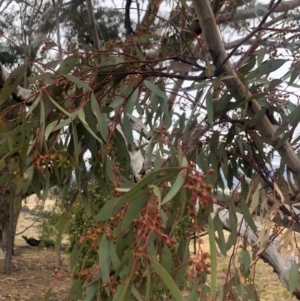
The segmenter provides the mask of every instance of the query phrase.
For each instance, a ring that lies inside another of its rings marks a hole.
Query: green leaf
[[[95,220],[99,221],[103,221],[103,222],[108,220],[118,212],[118,208],[120,207],[116,207],[116,203],[118,202],[119,198],[113,198],[109,200],[108,200],[100,210],[99,214],[94,217]]]
[[[123,169],[124,170],[120,173],[126,177],[129,177],[130,171],[131,166],[130,165],[131,160],[126,143],[122,134],[116,129],[115,128],[114,134],[111,138],[115,146],[118,153],[118,158],[120,165],[121,169]]]
[[[214,224],[214,228],[217,230],[218,236],[218,237],[216,240],[216,241],[221,252],[225,257],[226,255],[227,250],[226,247],[225,238],[223,230],[223,224],[218,214],[217,213],[213,220]]]
[[[72,285],[71,290],[70,288],[69,298],[74,301],[81,300],[82,298],[82,284],[80,280],[75,280]]]
[[[59,68],[58,67],[57,73],[62,74],[66,74],[70,73],[75,66],[79,58],[80,57],[76,55],[72,55],[67,57],[66,58],[62,63]]]
[[[99,255],[99,265],[100,269],[101,279],[104,283],[110,283],[110,275],[112,262],[111,261],[111,248],[112,240],[108,240],[106,234],[103,234],[100,241],[98,253]],[[106,293],[110,294],[108,289]]]
[[[98,290],[99,283],[97,282],[93,282],[91,285],[87,286],[86,291],[86,296],[84,300],[85,301],[93,301],[95,296],[96,296],[96,294]]]
[[[256,57],[254,56],[250,59],[249,60],[249,56],[247,56],[247,61],[248,59],[247,63],[245,63],[242,67],[238,69],[238,72],[242,74],[243,75],[247,75],[251,69],[252,70],[255,66],[256,62]]]
[[[178,301],[184,301],[184,299],[181,293],[181,292],[170,275],[165,269],[165,268],[161,266],[161,265],[157,260],[156,258],[151,258],[151,264],[153,268],[157,274],[167,287],[170,291],[174,299]]]
[[[237,238],[237,218],[233,208],[233,205],[231,204],[230,203],[228,211],[229,213],[229,226],[230,232],[226,245],[227,250],[228,250],[234,245],[235,245]]]
[[[117,98],[108,106],[110,107],[114,109],[115,109],[121,106],[122,104],[123,106],[124,100],[123,98]]]
[[[175,196],[181,188],[185,181],[187,171],[186,167],[179,172],[179,173],[173,185],[172,185],[170,190],[164,198],[162,202],[162,205],[167,203],[171,201]],[[187,162],[186,158],[183,158],[183,161],[181,166],[185,167],[187,166]]]
[[[250,72],[247,78],[248,80],[252,79],[256,79],[261,78],[261,77],[277,70],[287,62],[287,60],[281,59],[271,59],[267,61],[266,61],[254,71]]]
[[[113,301],[128,301],[128,297],[129,287],[130,287],[132,283],[132,279],[133,273],[130,273],[129,277],[127,277],[124,283],[120,296],[117,299],[116,297],[115,299],[116,295],[114,295]]]
[[[242,212],[245,219],[245,220],[252,230],[256,233],[257,229],[256,225],[250,214],[249,209],[244,198],[243,197],[239,199],[241,200],[240,201],[241,211]]]
[[[289,274],[289,290],[292,294],[294,292],[299,282],[299,268],[298,264],[294,263],[293,263],[290,269]]]
[[[106,142],[108,138],[109,132],[108,128],[107,115],[105,114],[100,112],[99,104],[98,103],[95,97],[94,93],[92,93],[91,96],[91,108],[93,113],[96,117],[98,124],[98,128],[104,141]]]
[[[137,301],[143,301],[146,299],[142,298],[142,297],[138,290],[136,289],[134,285],[132,287],[131,285],[131,290],[132,294],[135,298]]]
[[[90,88],[88,84],[84,82],[77,77],[70,74],[61,74],[71,82],[87,90],[92,92],[93,91],[92,88]]]
[[[74,246],[71,253],[70,258],[70,267],[71,271],[74,271],[77,265],[78,261],[79,258],[82,253],[83,249],[84,249],[85,243],[81,243],[77,242]]]
[[[134,44],[134,48],[138,57],[140,61],[144,61],[145,59],[143,54],[140,49],[140,48],[135,45]]]
[[[57,107],[59,111],[60,111],[66,115],[70,117],[72,117],[72,114],[70,113],[61,106],[54,100],[49,96],[49,98],[54,105],[55,106]]]
[[[43,300],[44,301],[49,301],[50,299],[52,288],[50,288],[47,292]]]
[[[209,125],[212,127],[214,123],[214,109],[213,104],[212,95],[209,91],[206,96],[206,102],[207,116]]]
[[[153,83],[149,81],[145,80],[144,82],[146,87],[152,92],[156,95],[166,100],[168,99],[168,98],[165,92],[161,91],[158,86]]]
[[[172,253],[167,245],[166,244],[163,248],[161,256],[161,263],[165,270],[170,274],[172,270],[172,268],[174,264],[173,257]]]
[[[211,262],[211,274],[210,293],[211,300],[213,297],[215,293],[216,280],[217,274],[217,254],[215,238],[215,233],[212,220],[211,217],[211,215],[209,215],[208,233],[209,235],[210,254]]]
[[[256,288],[254,284],[247,284],[247,290],[244,297],[244,300],[255,301],[259,301],[260,299],[257,292]]]
[[[129,145],[132,146],[134,145],[134,141],[133,137],[132,128],[130,120],[127,115],[125,115],[123,116],[122,125],[122,129],[124,133],[126,139]]]
[[[188,301],[195,301],[199,300],[199,295],[198,291],[200,284],[202,281],[202,277],[200,276],[201,277],[197,277],[194,281],[192,287],[189,292],[189,296]]]
[[[242,250],[240,254],[240,262],[241,268],[243,272],[243,273],[246,277],[247,275],[248,274],[251,263],[251,257],[248,251],[246,250]]]
[[[151,195],[152,194],[148,193],[143,195],[138,199],[134,201],[136,202],[131,202],[123,219],[122,226],[122,228],[123,230],[130,226],[133,220],[134,219],[139,217],[140,213],[142,208],[144,208],[147,202],[147,201]]]
[[[44,135],[46,141],[47,139],[48,141],[49,136],[51,133],[61,129],[66,126],[70,124],[72,122],[72,118],[71,117],[64,120],[56,120],[52,122],[46,127]]]
[[[24,70],[25,66],[24,65],[17,68],[13,71],[12,71],[7,79],[4,84],[1,90],[0,95],[0,105],[1,105],[6,102],[11,95],[15,92],[17,87],[21,84],[24,76]]]
[[[135,89],[132,93],[127,102],[125,107],[124,112],[131,114],[132,114],[132,113],[134,109],[134,107],[137,101],[138,95],[138,89]]]
[[[147,194],[150,190],[149,185],[153,184],[154,185],[158,186],[164,182],[170,180],[170,179],[181,171],[181,168],[168,168],[164,169],[153,171],[149,173],[138,183],[122,196],[120,198],[118,202],[117,201],[117,205],[121,205],[127,202],[131,202],[136,200],[137,199],[138,199],[147,192]]]
[[[261,47],[263,48],[259,49],[257,56],[257,66],[259,67],[261,66],[265,56],[267,49],[267,47]],[[255,56],[254,57],[255,59]]]
[[[22,183],[19,184],[21,185],[17,185],[16,192],[15,191],[16,195],[17,195],[21,193],[25,193],[27,192],[29,187],[31,184],[33,177],[34,170],[34,166],[32,165],[28,167],[24,173],[22,178]]]
[[[68,213],[64,212],[63,212],[59,218],[57,225],[57,236],[55,244],[55,249],[57,253],[59,251],[61,246],[62,236],[66,226],[69,219],[68,217]]]
[[[86,121],[85,116],[85,114],[83,108],[81,108],[78,112],[78,116],[83,125],[92,136],[101,143],[103,142],[99,139],[99,138],[92,130]]]

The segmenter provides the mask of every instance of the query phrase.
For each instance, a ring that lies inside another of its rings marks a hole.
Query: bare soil
[[[61,254],[62,264],[56,277],[54,271],[58,266],[59,268],[58,257],[54,249],[40,250],[27,246],[17,246],[15,249],[15,255],[13,261],[13,271],[11,275],[4,275],[2,270],[3,264],[3,260],[0,260],[0,300],[11,301],[42,301],[50,287],[52,289],[49,301],[69,301],[68,294],[72,284],[72,281],[68,272],[68,255],[63,253]]]

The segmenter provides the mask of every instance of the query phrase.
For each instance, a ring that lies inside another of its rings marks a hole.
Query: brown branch
[[[90,23],[93,40],[94,44],[94,48],[97,50],[101,50],[101,43],[98,34],[96,22],[94,13],[93,8],[92,2],[91,0],[87,0],[87,6],[89,18],[89,23]]]
[[[218,73],[229,77],[223,80],[223,81],[231,95],[236,99],[238,104],[247,98],[252,96],[248,91],[237,75],[230,61],[229,60],[222,41],[210,4],[208,0],[197,1],[193,0],[194,6],[199,18],[199,20],[207,46],[211,55],[214,64],[218,70]],[[300,188],[300,160],[287,140],[282,146],[278,147],[277,151],[280,155],[293,174],[294,178]],[[260,122],[257,123],[256,129],[260,134],[265,142],[274,147],[280,142],[282,136],[278,137],[275,140],[274,135],[276,130],[276,126],[272,125],[267,116],[265,115]],[[252,117],[262,109],[258,102],[254,99],[249,104],[247,114]]]
[[[42,219],[40,218],[38,219],[32,223],[32,224],[28,226],[23,230],[22,231],[15,234],[15,236],[17,236],[24,233],[26,231],[30,228],[34,226],[33,225],[40,221]]]
[[[266,7],[264,8],[269,9],[269,4],[265,4],[267,5],[260,5],[260,7],[256,7],[244,9],[237,10],[232,16],[227,12],[221,11],[218,16],[218,22],[219,24],[224,23],[228,23],[228,21],[239,21],[249,19],[253,19],[259,17],[261,17],[265,15],[265,10],[261,9],[261,7]],[[280,13],[285,12],[285,13],[291,10],[295,9],[300,6],[300,0],[294,0],[290,1],[285,1],[280,4],[274,11],[274,13]]]

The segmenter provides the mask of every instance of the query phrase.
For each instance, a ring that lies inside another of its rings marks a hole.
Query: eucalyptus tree
[[[39,73],[27,80],[38,83],[34,94],[20,87],[23,69],[17,70],[9,78],[2,76],[2,104],[12,95],[17,95],[18,105],[28,107],[10,121],[17,125],[14,131],[3,124],[0,154],[3,171],[0,183],[12,199],[33,192],[45,198],[52,185],[63,185],[62,198],[67,192],[74,173],[76,178],[77,188],[65,208],[59,223],[61,231],[70,214],[70,209],[75,202],[81,201],[88,215],[96,221],[97,226],[81,237],[71,254],[71,268],[76,265],[76,259],[87,245],[99,251],[99,259],[92,268],[81,272],[72,289],[72,299],[81,299],[82,287],[90,300],[101,291],[108,300],[153,300],[153,288],[161,281],[174,300],[184,300],[180,288],[183,280],[189,277],[191,285],[189,300],[212,298],[239,300],[239,296],[251,300],[258,297],[254,285],[245,283],[244,279],[252,275],[250,265],[260,256],[275,268],[283,285],[299,296],[298,248],[292,234],[299,229],[297,204],[300,184],[299,134],[297,129],[299,110],[297,93],[299,70],[297,11],[300,1],[270,1],[266,4],[260,4],[255,1],[193,1],[169,2],[167,9],[162,7],[164,2],[149,1],[142,10],[138,2],[126,1],[124,15],[126,38],[104,42],[95,19],[96,13],[90,0],[85,5],[93,39],[88,48],[74,45],[72,52],[63,50],[67,46],[53,36],[46,39],[50,32],[64,24],[73,2],[61,3],[61,10],[55,10],[55,6],[45,6],[40,24],[32,35],[31,49],[39,49],[42,40],[43,61],[36,56],[31,62]],[[238,254],[232,254],[239,262],[232,264],[232,272],[220,289],[216,289],[216,243],[224,256],[238,242],[238,235],[243,236],[243,250]],[[192,232],[201,235],[207,223],[211,249],[210,256],[202,250],[200,238],[196,255],[192,257],[189,251],[189,237]],[[106,204],[100,210],[89,196],[87,188],[92,177],[98,183]],[[219,189],[239,189],[234,184],[234,177],[240,179],[240,197],[223,201],[213,195]],[[49,61],[45,55],[51,49],[62,53],[60,60]],[[178,226],[184,219],[186,230],[185,236],[178,235]],[[254,245],[253,262],[247,248],[248,244]],[[224,227],[232,232],[226,242],[223,233]],[[274,169],[274,159],[278,156],[280,161],[279,169]],[[137,10],[137,19],[133,22],[132,9]],[[250,182],[244,180],[245,175],[251,178]],[[210,285],[206,284],[210,272]],[[60,234],[56,242],[59,248]]]

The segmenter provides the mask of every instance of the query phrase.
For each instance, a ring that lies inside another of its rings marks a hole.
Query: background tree
[[[75,10],[74,2],[56,2],[61,10],[45,1],[38,12],[37,25],[32,31],[27,48],[32,55],[26,65],[32,64],[39,74],[27,79],[30,83],[38,81],[36,94],[28,101],[31,94],[19,86],[25,73],[21,67],[8,80],[2,67],[2,87],[1,96],[5,105],[9,95],[28,107],[12,119],[13,129],[5,121],[0,132],[3,138],[0,153],[3,172],[0,181],[8,193],[8,204],[33,191],[45,199],[51,186],[63,185],[61,196],[64,200],[75,174],[76,187],[59,220],[58,248],[64,225],[70,217],[72,206],[80,199],[87,215],[96,221],[96,227],[81,237],[73,249],[70,262],[73,268],[83,249],[89,244],[98,254],[98,262],[84,274],[84,280],[76,282],[72,290],[72,299],[80,298],[82,285],[90,300],[102,287],[110,300],[153,299],[153,288],[158,283],[151,276],[154,271],[175,300],[184,300],[179,288],[184,278],[189,277],[191,284],[190,300],[216,297],[216,242],[224,256],[237,241],[238,234],[244,237],[242,252],[231,255],[240,261],[237,269],[232,261],[231,276],[226,278],[221,290],[220,299],[252,298],[256,293],[254,285],[244,286],[244,279],[250,275],[251,258],[246,244],[254,244],[254,258],[262,257],[272,265],[285,286],[299,296],[298,247],[291,233],[299,229],[298,211],[297,206],[300,181],[300,162],[297,152],[299,142],[297,129],[299,110],[296,88],[299,74],[297,12],[300,1],[271,1],[265,6],[252,1],[204,1],[171,2],[167,12],[160,13],[162,3],[155,1],[148,2],[136,24],[132,23],[131,1],[126,1],[124,23],[127,35],[121,39],[105,41],[101,30],[93,20],[102,17],[100,10],[92,9],[90,0],[77,11],[88,11],[93,39],[84,48],[78,40],[86,36],[79,31],[72,52],[64,50],[65,41],[55,40],[55,28],[73,26],[70,17]],[[190,233],[202,234],[207,223],[211,246],[211,256],[202,251],[200,238],[196,256],[189,255],[189,238]],[[218,199],[212,195],[219,189],[236,189],[234,178],[240,178],[240,195],[235,202]],[[100,211],[88,191],[91,178],[98,182],[105,204]],[[187,213],[189,217],[185,239],[177,235],[178,224]],[[49,60],[52,49],[64,55],[63,62]],[[279,169],[274,170],[274,158],[279,155],[281,159]],[[11,206],[2,206],[7,218],[11,217]],[[226,242],[222,233],[224,227],[232,233]],[[39,59],[38,52],[43,40],[44,45]],[[205,283],[210,272],[210,287]],[[6,112],[16,107],[8,104]],[[85,158],[88,152],[90,157],[88,165]],[[118,10],[116,20],[121,20]],[[213,234],[218,230],[218,238]]]

